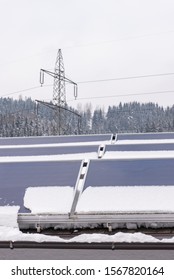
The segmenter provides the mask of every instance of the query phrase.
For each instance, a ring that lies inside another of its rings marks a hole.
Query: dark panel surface
[[[66,143],[84,142],[99,141],[107,141],[111,140],[111,134],[105,134],[101,135],[90,135],[66,136],[53,136],[43,137],[45,136],[37,137],[24,137],[4,138],[0,138],[0,145],[26,145],[43,144],[47,144]]]
[[[9,205],[20,205],[20,212],[28,212],[28,210],[23,207],[23,199],[25,192],[26,188],[30,187],[45,186],[75,186],[76,180],[80,169],[81,161],[61,161],[56,162],[31,162],[9,163],[0,163],[0,206]]]
[[[140,133],[130,134],[132,133],[128,134],[117,134],[117,140],[149,140],[158,139],[156,140],[163,139],[174,139],[174,133],[170,132],[172,133]]]
[[[90,163],[88,173],[86,178],[85,187],[92,186],[122,186],[157,185],[174,185],[174,159],[146,159],[138,160],[104,160],[100,161],[92,160]]]
[[[90,145],[92,146],[76,146],[48,147],[35,147],[13,148],[4,148],[0,149],[0,157],[5,156],[28,156],[47,155],[53,155],[68,154],[83,153],[96,152],[97,154],[98,149],[98,145],[94,146]]]
[[[106,145],[106,151],[159,151],[166,150],[164,151],[170,150],[174,150],[174,143],[166,143],[144,144],[123,144],[125,145],[117,144],[117,143],[113,145]]]

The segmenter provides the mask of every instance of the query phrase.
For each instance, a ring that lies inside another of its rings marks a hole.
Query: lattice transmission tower
[[[78,131],[79,129],[79,125],[81,116],[75,112],[68,108],[66,101],[66,90],[65,85],[66,83],[70,83],[74,85],[74,94],[75,100],[77,97],[77,84],[71,80],[65,77],[65,72],[63,58],[62,54],[61,49],[59,49],[57,54],[54,72],[42,69],[40,71],[40,79],[41,87],[44,83],[44,73],[48,74],[54,78],[53,91],[53,101],[50,103],[38,100],[36,101],[55,110],[57,123],[58,127],[58,134],[68,134],[65,132],[67,132],[69,124],[69,120],[67,118],[67,112],[71,112],[70,113],[75,115],[78,119],[77,123],[78,127]]]
[[[53,103],[60,106],[66,106],[66,99],[65,82],[65,72],[63,59],[61,49],[58,50],[55,66],[55,70],[54,68],[55,74],[54,80],[53,93]]]

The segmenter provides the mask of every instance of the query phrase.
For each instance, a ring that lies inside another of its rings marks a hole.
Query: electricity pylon
[[[55,66],[55,70],[54,68],[55,74],[54,80],[53,93],[53,103],[60,106],[66,106],[66,100],[65,83],[65,72],[63,60],[61,49],[59,49],[57,55]]]
[[[57,55],[54,72],[49,71],[47,70],[41,69],[40,74],[40,79],[41,87],[44,83],[44,73],[48,74],[54,78],[53,93],[53,102],[49,103],[41,101],[37,101],[55,110],[56,110],[56,115],[58,126],[58,134],[66,134],[66,130],[68,125],[68,123],[66,115],[67,111],[71,112],[72,113],[78,117],[78,124],[79,126],[79,121],[81,116],[73,111],[67,108],[66,97],[65,82],[70,83],[74,85],[74,94],[75,100],[77,97],[77,84],[71,80],[65,77],[65,72],[62,54],[61,49],[59,49]]]
[[[62,107],[66,107],[66,100],[65,81],[65,72],[62,54],[61,49],[59,49],[57,55],[54,72],[55,72],[56,76],[54,77],[53,96],[53,104],[58,105],[59,107],[57,111],[55,116],[57,120],[58,127],[58,131],[59,135],[62,134],[64,134],[64,130],[66,129],[67,117],[67,112],[63,109],[60,108]]]

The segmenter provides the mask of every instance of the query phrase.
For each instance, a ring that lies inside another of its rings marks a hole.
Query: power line
[[[87,97],[82,98],[78,98],[78,100],[96,99],[109,98],[120,97],[135,96],[142,95],[146,95],[165,93],[174,93],[174,90],[168,90],[166,91],[157,91],[151,92],[137,93],[121,94],[116,95],[112,95],[108,96],[108,95],[103,96]],[[70,100],[68,100],[68,102],[75,101],[72,99]]]
[[[1,97],[12,95],[18,93],[20,93],[33,90],[41,87],[39,86],[34,86],[36,87],[32,87],[24,89],[17,91],[4,94],[0,96]]]
[[[77,82],[78,84],[89,83],[105,82],[120,80],[136,79],[145,78],[158,77],[163,76],[167,76],[174,75],[174,72],[170,72],[172,73],[168,73],[152,74],[145,75],[135,76],[130,76],[126,77],[114,78],[106,79],[94,80],[82,81]]]
[[[166,73],[152,74],[136,76],[132,76],[116,78],[105,79],[95,80],[81,81],[77,82],[77,84],[94,83],[107,82],[121,80],[127,80],[145,78],[149,78],[165,76],[169,76],[174,75],[174,72],[170,72],[172,73]],[[2,97],[15,94],[24,92],[32,90],[39,88],[41,87],[39,86],[34,86],[36,87],[32,87],[28,88],[13,92],[5,93],[7,94],[2,94],[0,97]],[[166,92],[174,92],[172,91],[162,91],[160,92],[139,93],[137,94],[116,95],[119,96],[138,95],[149,94],[161,93]],[[115,95],[113,96],[109,96],[95,97],[91,97],[90,99],[99,98],[111,97],[115,97]],[[44,86],[46,87],[54,86],[51,84],[49,84],[47,85]],[[90,98],[77,98],[80,99],[88,99]]]
[[[147,78],[159,77],[164,76],[169,76],[174,75],[174,72],[169,72],[171,73],[167,73],[151,74],[146,75],[132,76],[125,77],[115,78],[103,79],[95,80],[79,81],[78,80],[77,84],[94,83],[107,82],[111,81],[124,80],[134,79]],[[50,85],[46,85],[47,87],[52,86]]]

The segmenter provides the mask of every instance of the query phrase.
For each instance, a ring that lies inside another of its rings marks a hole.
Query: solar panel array
[[[48,136],[28,137],[17,137],[9,138],[11,137],[5,138],[0,138],[0,146],[5,145],[41,145],[52,144],[75,143],[86,142],[105,141],[110,140],[112,136],[112,134],[105,134],[101,135],[96,134],[92,135],[82,135],[74,136],[76,135],[68,136]]]
[[[9,206],[18,205],[20,206],[19,214],[29,214],[32,212],[24,206],[24,196],[27,188],[32,187],[62,187],[69,186],[74,189],[74,196],[72,199],[72,206],[68,214],[75,215],[78,204],[85,191],[89,188],[113,186],[114,187],[125,186],[174,186],[174,174],[173,170],[174,162],[174,157],[171,156],[171,152],[174,151],[174,133],[160,133],[154,134],[151,133],[147,134],[119,134],[115,136],[111,134],[97,135],[65,136],[36,137],[8,138],[0,138],[0,206],[11,205]],[[142,158],[142,152],[146,152],[146,158]],[[147,140],[155,140],[156,142],[151,142],[143,143]],[[159,151],[165,152],[164,156],[159,155]],[[130,158],[130,152],[134,154],[134,158]],[[138,140],[139,142],[135,144],[133,140]],[[130,141],[125,145],[124,140]],[[155,154],[151,155],[152,150]]]
[[[121,144],[111,145],[106,145],[106,151],[173,151],[174,149],[174,143],[157,143],[141,144],[143,143],[135,144],[123,144],[119,143]]]
[[[18,147],[8,148],[0,148],[0,157],[20,156],[40,156],[59,155],[85,153],[96,152],[98,148],[98,145],[92,145],[86,146],[88,145],[84,146],[67,146],[45,147],[28,147],[26,146],[22,148]]]
[[[79,161],[70,161],[36,162],[26,162],[0,163],[0,179],[1,177],[0,186],[0,198],[1,196],[0,204],[1,206],[10,205],[20,205],[20,212],[24,213],[29,211],[25,208],[23,204],[23,200],[25,192],[28,187],[51,186],[69,186],[74,187],[76,182],[81,162]]]
[[[85,188],[91,186],[95,187],[96,186],[147,186],[174,185],[174,172],[173,174],[174,159],[168,158],[170,159],[147,159],[119,160],[115,159],[98,161],[96,160],[91,160],[85,183]]]
[[[23,200],[27,187],[52,186],[68,186],[75,187],[81,164],[81,160],[72,160],[71,157],[75,154],[82,154],[95,152],[97,156],[98,144],[91,144],[96,142],[111,141],[113,135],[109,134],[104,135],[93,135],[71,136],[32,137],[6,138],[0,138],[0,206],[11,205],[19,205],[21,213],[31,212],[23,206]],[[44,160],[37,156],[66,155],[67,154],[71,155],[70,156],[69,160],[52,160],[48,161],[46,157]],[[29,162],[25,157],[30,157]],[[32,161],[32,156],[36,156],[33,160]],[[82,142],[82,146],[78,144]],[[71,143],[68,146],[67,143]],[[18,157],[18,161],[15,159]]]

